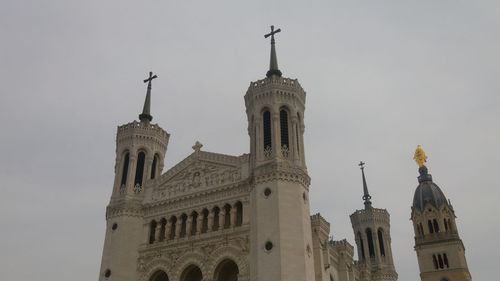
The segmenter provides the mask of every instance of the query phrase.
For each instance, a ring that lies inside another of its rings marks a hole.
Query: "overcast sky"
[[[171,134],[165,164],[168,169],[192,152],[191,146],[199,139],[206,151],[237,155],[250,151],[243,97],[250,82],[264,77],[269,63],[269,41],[263,38],[272,23],[283,30],[276,38],[279,65],[285,77],[297,78],[307,92],[305,149],[311,184],[311,213],[319,212],[330,221],[334,240],[346,239],[355,244],[348,215],[362,207],[362,184],[357,162],[365,161],[368,184],[374,206],[387,209],[391,215],[392,245],[396,268],[401,281],[420,280],[409,213],[419,172],[412,158],[416,144],[422,144],[429,157],[428,166],[433,178],[453,204],[470,271],[475,280],[490,280],[498,275],[500,221],[499,217],[500,109],[500,1],[244,1],[100,1],[70,1],[0,0],[0,117],[3,122],[0,138],[0,279],[7,281],[97,280],[105,230],[105,209],[112,190],[116,126],[138,118],[145,95],[143,80],[152,70],[160,77],[154,81],[152,113],[154,120]]]

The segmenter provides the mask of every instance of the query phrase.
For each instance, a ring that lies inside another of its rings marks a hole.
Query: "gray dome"
[[[447,199],[441,189],[431,180],[421,181],[415,192],[413,202],[413,208],[422,212],[425,206],[425,204],[429,203],[435,207],[439,208],[444,205],[448,205]]]

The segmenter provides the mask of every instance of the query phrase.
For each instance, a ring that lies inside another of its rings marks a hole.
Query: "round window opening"
[[[272,193],[270,188],[266,188],[264,191],[264,193],[265,197],[269,197],[271,193]]]
[[[109,278],[111,275],[111,270],[109,269],[107,269],[104,274],[105,279],[106,278]]]
[[[112,230],[116,230],[118,227],[117,223],[114,223],[112,226]]]
[[[268,251],[272,250],[273,246],[273,243],[269,241],[265,243],[265,247],[266,251]]]

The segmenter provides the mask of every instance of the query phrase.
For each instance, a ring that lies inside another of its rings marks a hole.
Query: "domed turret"
[[[413,208],[421,212],[424,210],[425,205],[429,203],[437,209],[441,209],[442,205],[446,205],[450,207],[446,198],[444,194],[440,188],[432,181],[432,176],[428,172],[427,168],[424,166],[419,168],[420,175],[418,178],[419,184],[415,191],[413,202]]]
[[[445,196],[443,192],[434,182],[425,165],[427,157],[420,144],[416,150],[414,158],[419,166],[419,175],[418,180],[419,184],[415,191],[412,208],[411,219],[413,223],[415,235],[415,252],[416,250],[420,271],[420,276],[422,281],[451,280],[471,281],[465,257],[465,249],[459,235],[455,220],[456,218],[453,208]]]

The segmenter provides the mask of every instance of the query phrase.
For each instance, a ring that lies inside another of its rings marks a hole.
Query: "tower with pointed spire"
[[[110,202],[106,210],[106,232],[101,267],[100,281],[108,280],[112,273],[114,280],[129,281],[137,280],[136,275],[136,266],[138,255],[138,247],[144,242],[143,227],[143,214],[142,203],[144,196],[144,186],[147,181],[156,179],[162,173],[164,160],[169,138],[169,134],[156,124],[151,124],[152,118],[150,109],[151,105],[151,81],[158,77],[150,72],[149,77],[143,82],[148,83],[146,96],[143,111],[139,116],[139,120],[118,127],[116,138],[115,178]]]
[[[428,169],[425,165],[427,158],[420,144],[416,150],[414,159],[419,166],[418,186],[415,191],[413,202],[411,209],[411,219],[413,223],[415,238],[415,249],[417,256],[420,272],[420,277],[422,281],[471,281],[471,276],[467,264],[465,256],[465,248],[457,229],[455,212],[449,200],[445,196],[442,190],[433,181],[431,174],[428,173]]]
[[[371,197],[369,193],[364,170],[365,166],[365,162],[360,162],[359,165],[362,173],[363,193],[364,209],[355,211],[350,217],[354,233],[358,254],[358,268],[360,275],[360,280],[373,281],[393,281],[397,280],[398,276],[394,265],[391,244],[390,225],[390,215],[386,209],[379,209],[372,206]]]
[[[309,178],[306,168],[303,142],[305,101],[306,94],[297,80],[283,77],[278,67],[274,35],[282,30],[271,27],[271,32],[264,37],[271,37],[270,66],[265,78],[251,83],[244,97],[248,122],[248,133],[250,137],[250,147],[252,188],[251,195],[251,222],[252,226],[250,236],[251,254],[250,258],[252,263],[251,280],[269,280],[310,281],[314,280],[314,265],[310,255],[312,255],[312,244],[309,205]],[[297,253],[307,253],[302,255]]]

